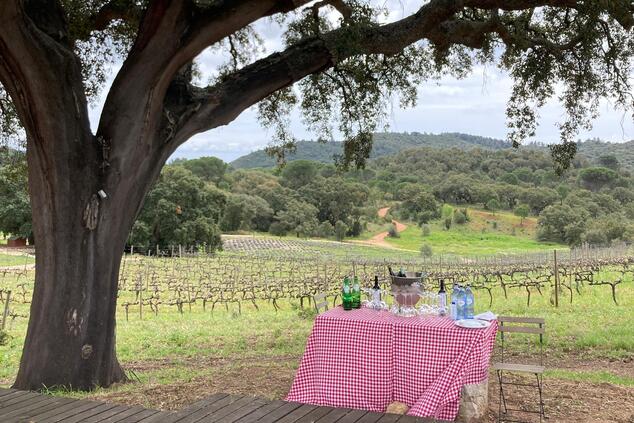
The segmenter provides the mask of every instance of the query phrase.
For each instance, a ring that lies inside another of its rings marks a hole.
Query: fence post
[[[11,291],[7,291],[7,295],[4,308],[3,315],[1,330],[4,330],[6,326],[6,322],[8,317],[9,311],[9,303],[11,295]]]
[[[559,278],[558,265],[557,256],[557,252],[556,248],[553,252],[554,258],[554,265],[555,285],[555,307],[558,307],[559,285]]]

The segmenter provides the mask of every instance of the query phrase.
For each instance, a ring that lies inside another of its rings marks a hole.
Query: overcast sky
[[[488,69],[485,74],[481,68],[465,80],[448,79],[438,84],[430,83],[420,86],[418,107],[403,110],[395,103],[388,123],[390,132],[460,132],[496,138],[505,139],[507,132],[505,116],[505,105],[510,93],[511,80],[494,69]],[[207,155],[211,155],[229,161],[265,146],[271,141],[271,135],[257,123],[255,110],[249,109],[229,125],[196,136],[177,150],[174,157],[185,157],[190,158]],[[605,103],[602,108],[600,117],[595,121],[593,129],[587,132],[581,132],[579,138],[584,139],[596,137],[607,141],[618,142],[628,141],[634,138],[634,128],[631,117]],[[556,123],[562,120],[563,109],[554,102],[541,109],[540,124],[535,140],[546,142],[557,142],[560,137]],[[292,131],[298,139],[315,139],[302,126],[300,118],[298,114],[292,120]]]
[[[505,112],[505,107],[512,85],[511,79],[494,67],[487,68],[477,67],[467,79],[458,80],[448,77],[436,82],[427,82],[420,87],[418,105],[414,108],[404,110],[399,108],[398,100],[394,102],[388,124],[388,130],[396,132],[426,132],[430,133],[459,132],[504,139],[507,135]],[[271,134],[261,127],[257,121],[255,107],[247,110],[229,125],[196,136],[180,147],[173,157],[184,157],[215,156],[227,161],[231,161],[245,154],[263,148],[272,141]],[[605,101],[601,108],[601,114],[591,131],[584,131],[579,134],[579,139],[596,138],[613,142],[622,142],[634,139],[634,126],[631,116],[616,110]],[[558,141],[559,135],[556,123],[563,121],[563,110],[554,100],[541,110],[536,140],[549,143]],[[282,47],[280,28],[267,21],[255,25],[265,43],[266,55]],[[226,59],[208,50],[197,59],[202,75],[213,75],[215,70]],[[291,130],[298,139],[316,139],[315,135],[307,132],[302,125],[299,113],[295,113],[291,119]],[[406,9],[408,4],[418,3],[399,0],[397,7],[393,8],[389,20],[397,19],[412,11]],[[91,120],[95,127],[107,90],[105,90],[101,100],[91,113]]]

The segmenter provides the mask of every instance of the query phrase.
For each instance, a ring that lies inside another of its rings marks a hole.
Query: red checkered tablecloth
[[[382,413],[392,401],[405,402],[410,408],[408,415],[429,416],[445,420],[454,420],[457,415],[462,385],[482,382],[488,378],[489,361],[496,335],[497,321],[486,329],[466,329],[458,327],[448,318],[433,317],[421,318],[405,318],[365,308],[349,311],[338,307],[320,315],[316,319],[292,387],[286,399],[290,401],[319,405],[362,409]]]

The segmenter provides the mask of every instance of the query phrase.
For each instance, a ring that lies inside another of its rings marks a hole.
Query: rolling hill
[[[455,147],[463,149],[477,148],[492,149],[500,149],[511,148],[510,143],[502,140],[458,133],[430,134],[414,132],[410,133],[378,133],[374,135],[374,143],[371,158],[381,157],[391,155],[403,150],[418,147],[450,148]],[[333,156],[341,154],[343,143],[337,141],[325,143],[320,143],[312,141],[299,141],[296,152],[287,156],[288,161],[304,159],[325,163],[333,163]],[[273,167],[277,164],[275,159],[267,155],[264,150],[258,150],[234,160],[231,164],[235,169],[246,168]]]
[[[509,149],[511,144],[503,140],[459,133],[450,133],[432,134],[415,132],[407,133],[375,133],[371,158],[389,156],[404,150],[419,147],[472,149],[476,148],[492,150]],[[634,140],[622,143],[610,143],[597,140],[588,140],[578,143],[578,156],[586,159],[590,162],[596,162],[599,157],[606,155],[614,155],[619,161],[622,167],[630,171],[634,171]],[[333,156],[341,154],[342,150],[342,142],[337,141],[324,143],[320,143],[312,141],[299,141],[296,152],[287,156],[288,161],[304,159],[325,163],[333,163]],[[231,164],[235,169],[275,167],[276,163],[275,159],[267,155],[264,150],[258,150],[234,160]],[[530,144],[526,147],[546,150],[547,146],[543,144]]]

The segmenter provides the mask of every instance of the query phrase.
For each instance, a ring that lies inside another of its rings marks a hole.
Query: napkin
[[[497,315],[490,311],[486,311],[488,312],[481,313],[479,314],[474,316],[475,319],[482,320],[491,321],[497,319]]]

